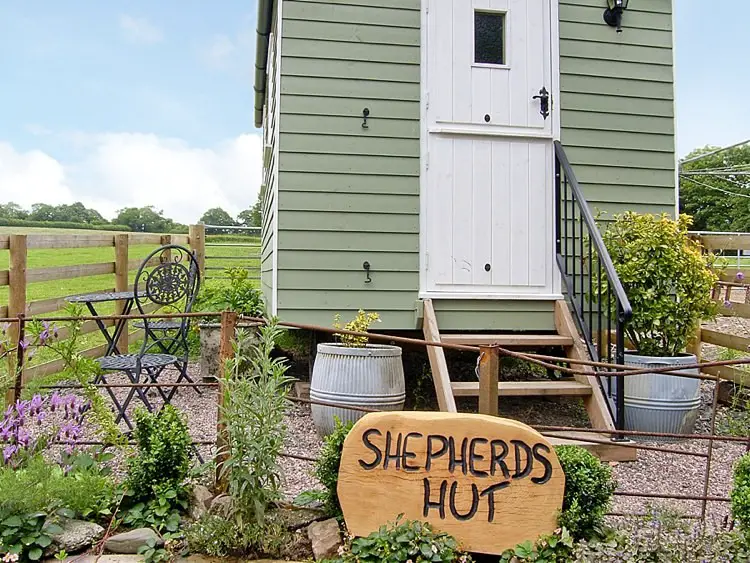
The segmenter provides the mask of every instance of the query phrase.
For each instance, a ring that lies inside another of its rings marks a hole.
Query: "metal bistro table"
[[[125,301],[122,315],[129,315],[135,301],[135,294],[133,290],[122,292],[104,292],[79,295],[66,298],[69,303],[84,303],[93,317],[97,317],[95,321],[107,342],[107,349],[104,356],[120,354],[117,344],[119,338],[125,328],[127,322],[126,318],[118,319],[115,324],[115,329],[112,335],[109,334],[106,324],[101,320],[94,306],[95,303],[100,303],[114,301]],[[146,292],[141,290],[138,297],[146,297]]]

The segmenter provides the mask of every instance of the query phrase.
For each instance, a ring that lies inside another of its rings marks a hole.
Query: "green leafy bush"
[[[127,474],[125,485],[129,495],[125,503],[127,509],[123,522],[134,527],[152,526],[160,530],[165,529],[171,532],[176,530],[180,522],[179,512],[186,509],[188,505],[187,481],[190,471],[190,453],[191,440],[185,420],[172,405],[164,405],[157,413],[150,413],[143,409],[138,409],[135,416],[136,420],[135,437],[138,450],[137,455],[128,459]]]
[[[340,563],[391,563],[458,562],[464,563],[472,561],[471,557],[461,551],[455,538],[445,533],[435,532],[429,524],[416,521],[402,521],[400,516],[394,523],[390,523],[364,538],[356,538],[346,545],[340,558],[333,561]]]
[[[194,305],[194,311],[205,311],[218,312],[227,310],[250,316],[260,316],[264,314],[264,305],[262,292],[255,288],[253,282],[249,277],[249,271],[243,268],[227,268],[226,275],[230,280],[212,280],[203,285]]]
[[[563,508],[559,518],[560,525],[567,528],[574,539],[589,538],[600,534],[604,517],[610,505],[616,484],[613,478],[611,468],[585,449],[578,446],[565,445],[556,447],[556,452],[565,476],[565,486]]]
[[[338,476],[344,440],[353,426],[351,422],[344,424],[336,417],[334,431],[324,438],[324,443],[314,469],[314,475],[325,488],[323,499],[324,509],[330,516],[340,518],[342,514],[337,492]]]
[[[228,361],[223,374],[224,406],[220,415],[226,427],[228,444],[223,450],[226,455],[226,461],[222,463],[220,473],[222,480],[226,480],[235,519],[241,528],[251,524],[262,525],[268,506],[280,498],[280,471],[278,460],[286,434],[284,419],[288,405],[287,392],[292,379],[286,375],[287,366],[283,358],[272,358],[276,338],[283,332],[274,318],[258,329],[257,341],[251,344],[252,334],[239,330],[234,357]]]
[[[285,527],[277,522],[265,521],[262,525],[252,524],[241,527],[233,520],[209,514],[204,516],[186,529],[185,534],[189,551],[193,553],[200,553],[213,557],[225,557],[232,556],[245,557],[252,556],[281,557],[284,547],[290,543],[289,535]]]
[[[41,221],[17,219],[0,218],[0,226],[47,228],[73,229],[80,230],[98,230],[128,232],[132,230],[126,225],[120,225],[105,223],[95,224],[74,222],[58,221]]]
[[[750,539],[750,454],[744,454],[737,462],[734,468],[733,475],[733,486],[730,494],[732,515],[739,525],[739,529]]]
[[[528,562],[543,563],[565,563],[571,560],[571,555],[573,551],[573,539],[567,529],[563,528],[553,534],[542,536],[534,545],[530,540],[516,546],[515,548],[506,550],[501,556],[500,563],[524,563]]]
[[[98,467],[99,460],[86,453],[82,453],[71,457],[67,461],[71,467],[67,471],[58,465],[47,461],[40,455],[30,458],[23,468],[15,469],[8,467],[0,468],[0,511],[6,514],[29,514],[51,511],[57,508],[64,508],[72,511],[75,516],[90,519],[102,519],[109,516],[116,497],[115,485],[108,473]]]
[[[699,244],[688,237],[688,230],[693,220],[685,214],[674,220],[665,214],[658,216],[629,212],[614,216],[614,220],[603,233],[603,239],[633,309],[633,317],[626,327],[628,336],[641,354],[652,356],[674,356],[682,352],[702,320],[710,319],[715,315],[716,306],[711,297],[711,290],[717,278],[710,266],[714,258],[702,254]],[[593,263],[591,271],[597,272],[597,265]],[[594,276],[595,285],[600,281]],[[607,281],[603,280],[602,285],[606,287]]]
[[[649,563],[654,562],[677,563],[726,563],[750,560],[750,553],[743,538],[736,533],[718,530],[702,530],[699,523],[686,521],[674,513],[652,511],[645,517],[631,520],[603,538],[598,538],[589,542],[582,541],[575,545],[570,561],[592,563]]]
[[[58,525],[48,520],[48,513],[40,512],[24,514],[6,514],[0,508],[0,554],[13,554],[19,556],[19,561],[37,561],[41,559],[45,548],[52,544],[51,535],[63,531]]]

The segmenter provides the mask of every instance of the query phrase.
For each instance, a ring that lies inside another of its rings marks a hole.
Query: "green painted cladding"
[[[632,2],[623,17],[623,32],[619,34],[602,22],[602,2],[598,0],[560,0],[560,69],[562,125],[561,140],[592,209],[608,212],[606,216],[626,211],[675,213],[675,163],[672,15],[672,0],[655,0]]]
[[[278,315],[286,320],[330,326],[336,312],[351,316],[359,307],[380,312],[384,329],[415,329],[419,284],[420,70],[420,0],[283,0],[278,165]],[[671,0],[636,1],[625,15],[622,35],[602,23],[602,0],[560,0],[560,37],[562,141],[593,208],[611,213],[628,210],[674,212],[675,183]],[[552,302],[443,300],[435,302],[441,329],[552,330],[554,326]],[[263,286],[270,277],[264,264],[271,264],[264,235]],[[364,261],[371,263],[372,283],[365,283]],[[362,109],[369,108],[368,128],[362,128]]]

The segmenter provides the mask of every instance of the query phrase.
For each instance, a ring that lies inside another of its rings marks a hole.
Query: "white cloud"
[[[0,143],[0,202],[13,201],[27,207],[36,202],[59,203],[81,201],[111,219],[121,207],[153,205],[163,210],[165,215],[183,223],[194,223],[210,207],[222,207],[234,216],[255,202],[260,185],[262,144],[259,135],[245,134],[210,148],[192,147],[182,140],[163,138],[151,134],[131,133],[83,134],[74,134],[77,145],[85,152],[83,158],[75,163],[62,163],[41,151],[19,152],[7,143]]]
[[[157,43],[163,40],[163,35],[161,30],[150,22],[145,18],[140,18],[127,15],[121,15],[119,22],[120,28],[127,40],[132,43],[141,44],[150,44]]]
[[[35,150],[22,153],[18,152],[8,143],[0,142],[0,200],[4,203],[12,201],[28,208],[34,203],[43,202],[53,204],[68,203],[72,198],[71,191],[68,185],[64,168],[58,161],[41,151]]]
[[[227,69],[231,62],[231,60],[237,49],[234,42],[227,35],[221,34],[213,37],[211,41],[200,51],[200,56],[204,63],[210,67],[223,70]]]

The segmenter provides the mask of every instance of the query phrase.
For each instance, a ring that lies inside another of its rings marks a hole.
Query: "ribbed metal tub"
[[[693,432],[701,401],[699,379],[659,374],[645,374],[625,377],[625,429],[634,431],[688,434]],[[640,368],[660,368],[675,365],[675,371],[690,374],[699,374],[698,368],[679,370],[680,366],[697,364],[696,356],[688,354],[672,357],[657,357],[643,356],[626,351],[624,364]],[[677,441],[668,439],[643,438],[650,441]]]
[[[405,402],[405,385],[401,348],[396,346],[369,344],[365,347],[355,348],[331,343],[318,345],[311,379],[310,396],[312,400],[344,405],[391,411],[402,410]],[[314,423],[320,435],[324,436],[330,434],[335,426],[334,417],[338,417],[343,423],[354,422],[366,413],[339,408],[312,404],[311,408]]]

